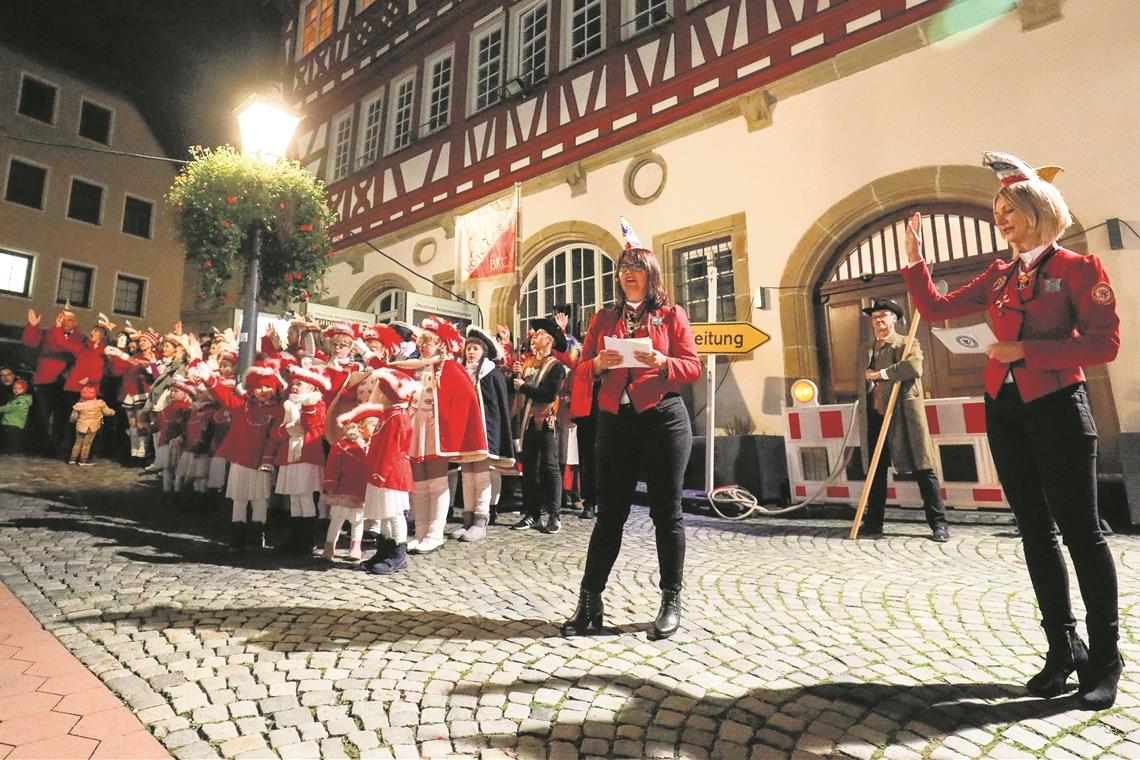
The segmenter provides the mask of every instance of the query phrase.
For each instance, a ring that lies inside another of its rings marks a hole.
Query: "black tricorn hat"
[[[409,323],[398,321],[394,321],[389,324],[400,336],[402,340],[407,341],[415,340],[415,329]]]
[[[466,341],[477,341],[483,345],[485,357],[493,362],[497,362],[502,357],[502,350],[497,340],[487,331],[471,323],[466,330]]]
[[[899,320],[904,319],[905,314],[901,306],[892,299],[876,298],[870,306],[862,310],[864,314],[871,315],[877,311],[881,311],[885,310],[894,313]]]
[[[554,343],[554,349],[560,352],[565,352],[567,348],[567,341],[564,333],[551,318],[543,317],[530,320],[530,326],[532,330],[543,330],[552,336]]]

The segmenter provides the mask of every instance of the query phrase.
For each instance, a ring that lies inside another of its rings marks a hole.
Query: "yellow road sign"
[[[749,323],[741,322],[725,322],[721,323],[692,323],[698,354],[748,354],[758,347],[770,340],[770,336]]]

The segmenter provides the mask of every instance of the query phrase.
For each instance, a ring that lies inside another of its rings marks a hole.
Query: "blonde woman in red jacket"
[[[601,632],[603,620],[602,592],[620,550],[623,528],[628,517],[639,473],[645,472],[650,513],[655,528],[662,601],[651,635],[654,639],[670,637],[679,627],[685,540],[681,507],[682,480],[692,445],[691,421],[680,395],[682,385],[698,380],[701,372],[693,334],[684,308],[668,302],[657,257],[633,239],[619,258],[616,271],[619,296],[615,306],[598,312],[591,322],[575,372],[575,384],[582,384],[587,395],[592,384],[599,383],[596,448],[597,486],[597,518],[590,541],[577,611],[562,627],[563,636],[590,635]],[[639,366],[622,368],[622,354],[604,347],[607,338],[649,338],[653,349],[634,354]]]
[[[1048,645],[1044,667],[1025,684],[1029,693],[1048,699],[1067,692],[1067,679],[1075,670],[1079,677],[1078,706],[1087,709],[1105,709],[1114,703],[1123,666],[1118,647],[1119,626],[1118,589],[1114,560],[1100,528],[1096,478],[1097,431],[1089,403],[1083,367],[1114,361],[1121,343],[1114,291],[1098,258],[1060,248],[1056,240],[1071,223],[1070,212],[1058,189],[1019,159],[1008,154],[986,153],[983,162],[997,173],[1001,185],[993,204],[995,223],[1012,250],[1012,258],[997,261],[968,284],[944,296],[937,293],[920,252],[921,217],[915,213],[908,225],[905,248],[909,262],[902,275],[919,312],[933,322],[981,313],[987,313],[997,341],[984,349],[989,359],[984,372],[986,430],[996,470],[1020,530],[1028,573],[1036,596]],[[1084,604],[1089,646],[1080,639],[1069,595],[1069,578],[1054,526],[1059,530],[1074,566]]]

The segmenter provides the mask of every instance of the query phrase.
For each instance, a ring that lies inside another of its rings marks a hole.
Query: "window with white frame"
[[[402,320],[403,314],[404,291],[396,288],[388,288],[380,293],[368,310],[375,315],[378,322],[385,323]]]
[[[503,81],[504,57],[503,53],[504,39],[503,27],[500,20],[495,26],[477,33],[473,47],[474,65],[474,111],[479,111],[500,101]]]
[[[577,304],[580,317],[578,329],[583,331],[596,311],[606,306],[612,305],[615,299],[614,286],[614,264],[608,255],[593,246],[577,244],[561,248],[549,255],[535,267],[523,285],[519,312],[520,330],[533,318],[548,316],[555,306]]]
[[[415,82],[413,71],[401,79],[393,83],[392,88],[393,95],[391,136],[390,143],[390,151],[398,150],[410,144],[413,136],[413,117]]]
[[[347,176],[350,170],[351,163],[352,111],[351,108],[334,119],[331,132],[332,136],[330,171],[330,181],[337,181]]]
[[[710,265],[715,265],[717,270],[716,281],[716,322],[734,321],[736,317],[736,305],[731,238],[727,236],[673,249],[675,301],[685,305],[691,322],[709,322],[709,280],[708,276]]]
[[[0,293],[25,297],[29,296],[34,260],[32,256],[7,250],[0,249]]]
[[[603,0],[572,0],[569,4],[568,43],[569,56],[566,63],[572,64],[600,51],[603,45]]]
[[[670,0],[626,0],[626,7],[627,19],[625,27],[627,34],[637,33],[661,24],[670,17],[669,10]]]
[[[364,166],[376,161],[380,154],[383,131],[383,90],[371,96],[363,102],[361,112],[361,131],[360,146],[358,151],[357,166]]]
[[[445,127],[449,122],[451,98],[451,89],[453,74],[453,54],[449,51],[427,61],[425,66],[426,78],[426,96],[425,109],[427,116],[422,129],[426,135]]]
[[[61,267],[57,295],[57,303],[62,304],[69,303],[72,307],[90,308],[94,272],[92,268],[76,264],[62,263]]]
[[[143,309],[145,290],[145,279],[119,274],[117,278],[113,305],[113,309],[115,313],[138,317],[143,316]]]
[[[549,24],[549,6],[545,1],[524,10],[518,15],[518,39],[519,43],[518,58],[518,76],[531,85],[544,80],[547,76]]]

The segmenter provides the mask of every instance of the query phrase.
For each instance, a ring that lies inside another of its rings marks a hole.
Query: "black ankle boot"
[[[1042,670],[1026,682],[1026,689],[1035,696],[1043,698],[1051,698],[1066,692],[1066,683],[1069,676],[1076,670],[1085,668],[1088,662],[1088,651],[1085,644],[1076,632],[1070,629],[1046,633],[1049,647]]]
[[[572,617],[561,625],[561,633],[562,637],[598,635],[602,630],[604,610],[601,593],[589,591],[583,587],[580,591],[577,609]]]
[[[1125,663],[1114,645],[1109,652],[1094,651],[1090,656],[1086,665],[1079,671],[1080,685],[1078,700],[1081,709],[1096,710],[1103,710],[1113,706],[1118,692],[1118,683]]]
[[[651,639],[664,639],[673,635],[679,627],[681,614],[679,595],[680,591],[672,590],[663,590],[660,610],[655,620],[651,635]]]
[[[250,522],[248,526],[245,543],[246,550],[261,551],[266,548],[265,535],[265,523],[261,522]]]

